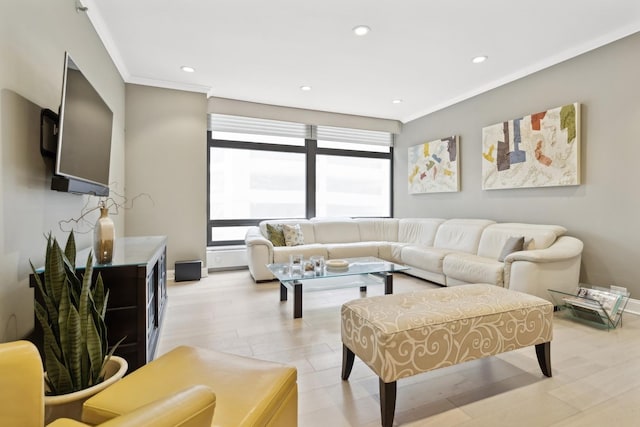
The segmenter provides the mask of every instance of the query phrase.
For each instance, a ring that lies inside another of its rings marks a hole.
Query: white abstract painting
[[[408,190],[410,194],[448,192],[459,192],[458,149],[458,136],[452,136],[413,146],[408,148]]]
[[[580,185],[580,111],[578,102],[507,121],[483,128],[482,135],[482,188],[486,190],[497,189],[576,185]]]

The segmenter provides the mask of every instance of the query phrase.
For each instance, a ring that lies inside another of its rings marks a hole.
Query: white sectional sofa
[[[358,219],[279,220],[264,221],[248,230],[245,239],[250,273],[256,282],[275,279],[265,265],[276,262],[288,262],[289,254],[321,255],[328,259],[373,256],[412,267],[406,273],[446,286],[471,283],[488,283],[538,296],[551,301],[547,289],[574,292],[578,285],[583,244],[579,239],[565,235],[567,230],[562,226],[515,223],[499,223],[485,219],[390,218]],[[268,238],[267,225],[299,224],[305,244],[294,246],[275,246]],[[524,237],[524,249],[505,255],[503,262],[499,260],[508,239]]]

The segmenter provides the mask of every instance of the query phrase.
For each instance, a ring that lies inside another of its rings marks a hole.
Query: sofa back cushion
[[[309,244],[316,243],[314,229],[313,225],[310,220],[304,219],[277,219],[273,220],[265,220],[260,222],[259,227],[262,234],[265,238],[269,239],[269,236],[266,225],[270,224],[274,226],[286,224],[292,225],[299,224],[303,237],[304,243]]]
[[[360,238],[362,242],[373,241],[398,242],[398,224],[399,220],[395,218],[364,218],[362,219],[355,219],[358,225],[360,234]]]
[[[440,225],[446,221],[444,219],[434,218],[405,218],[398,221],[398,237],[397,241],[401,243],[408,243],[429,246],[433,246],[436,233]]]
[[[472,254],[476,254],[478,250],[478,246],[484,229],[488,226],[495,223],[495,221],[479,219],[450,219],[441,224],[437,231],[434,243],[434,247],[444,249],[448,249]]]
[[[505,244],[510,237],[524,237],[524,250],[541,249],[547,248],[553,244],[558,237],[566,233],[566,228],[560,226],[554,225],[524,224],[520,223],[501,223],[488,226],[483,232],[480,241],[477,254],[480,256],[494,259],[498,258]]]
[[[349,218],[341,219],[319,219],[315,218],[311,220],[314,228],[316,243],[342,243],[361,242],[358,223],[354,220]]]

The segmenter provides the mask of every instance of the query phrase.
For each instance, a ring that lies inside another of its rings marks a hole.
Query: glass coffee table
[[[319,272],[311,271],[291,274],[289,263],[274,263],[267,266],[280,282],[280,301],[288,301],[288,291],[292,289],[294,296],[294,318],[302,318],[302,291],[318,291],[359,287],[361,292],[366,292],[367,286],[384,284],[385,294],[393,294],[393,272],[409,270],[409,267],[373,257],[362,257],[360,258],[344,258],[348,265],[342,268],[334,268],[326,267]]]

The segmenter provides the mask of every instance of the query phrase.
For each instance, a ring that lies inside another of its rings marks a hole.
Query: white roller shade
[[[365,144],[385,146],[393,146],[393,138],[392,134],[388,132],[364,130],[338,127],[322,126],[317,126],[316,133],[317,140],[324,141],[344,142]]]
[[[300,123],[308,125],[327,126],[361,129],[387,132],[395,134],[401,134],[402,125],[400,121],[395,120],[320,111],[271,105],[209,96],[208,101],[208,114],[222,114],[251,117],[258,117],[271,120],[280,120]]]
[[[218,114],[209,114],[208,126],[208,130],[213,131],[243,133],[301,138],[307,138],[307,126],[300,123],[289,122],[247,117]]]

